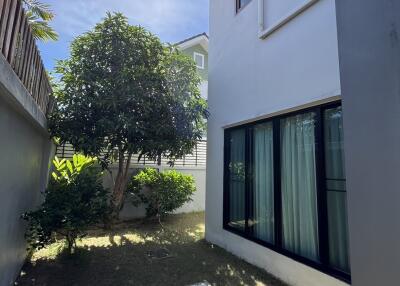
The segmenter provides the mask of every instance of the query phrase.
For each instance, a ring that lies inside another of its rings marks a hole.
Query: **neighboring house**
[[[202,80],[201,87],[200,85],[201,94],[204,99],[208,99],[208,49],[209,39],[207,33],[202,33],[189,38],[182,41],[176,44],[181,51],[191,57],[192,57],[195,62]]]
[[[206,239],[263,268],[291,285],[315,286],[352,285],[361,286],[384,285],[399,285],[398,270],[400,266],[400,193],[399,188],[400,160],[400,45],[400,1],[356,0],[352,1],[328,0],[212,0],[210,4],[210,41],[209,106],[211,115],[208,124],[206,215]]]

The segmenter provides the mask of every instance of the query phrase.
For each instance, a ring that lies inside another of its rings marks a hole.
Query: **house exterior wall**
[[[198,67],[198,71],[203,81],[208,81],[208,52],[199,44],[182,50],[183,53],[189,56],[193,59],[194,57],[194,53],[196,52],[204,55],[204,69],[199,69]]]
[[[187,55],[193,59],[194,59],[194,52],[199,53],[204,55],[204,69],[200,69],[200,68],[197,69],[201,77],[202,81],[199,88],[200,88],[200,92],[202,97],[207,100],[208,98],[208,52],[199,44],[183,49],[182,52]]]
[[[21,214],[34,208],[40,201],[40,192],[44,190],[47,181],[50,156],[54,148],[44,127],[45,119],[35,104],[2,56],[0,54],[0,286],[13,285],[14,280],[19,273],[26,256],[26,244],[24,236],[26,226],[21,218]]]
[[[399,285],[400,245],[400,196],[399,185],[400,163],[400,39],[400,2],[389,0],[365,0],[343,1],[337,0],[338,37],[343,104],[347,186],[348,192],[348,199],[351,265],[352,271],[352,284],[356,286],[389,285]]]
[[[206,239],[228,250],[251,263],[263,268],[291,285],[321,286],[346,285],[345,283],[227,231],[223,230],[223,169],[224,127],[241,122],[249,121],[285,111],[339,99],[340,87],[335,7],[335,0],[321,0],[262,41],[258,36],[258,8],[257,1],[253,0],[239,13],[235,15],[235,1],[213,0],[210,4],[209,93],[209,107],[211,115],[208,124],[207,174],[206,193]]]

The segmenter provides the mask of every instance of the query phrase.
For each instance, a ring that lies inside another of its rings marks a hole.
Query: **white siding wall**
[[[210,42],[209,65],[209,106],[211,114],[208,126],[206,213],[206,239],[225,248],[248,261],[265,269],[292,285],[321,286],[344,285],[344,283],[322,273],[226,231],[222,229],[223,210],[223,127],[228,125],[311,103],[332,99],[340,95],[340,88],[335,10],[334,0],[321,0],[313,6],[264,40],[258,39],[257,1],[254,0],[235,16],[235,0],[211,0],[210,5]]]

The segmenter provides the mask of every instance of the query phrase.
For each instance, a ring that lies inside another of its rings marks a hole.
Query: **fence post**
[[[31,28],[21,0],[0,0],[0,52],[4,57],[14,71],[15,75],[20,79],[22,83],[41,111],[46,115],[47,103],[52,90],[46,72],[33,36]],[[43,83],[46,88],[44,89],[40,88]]]

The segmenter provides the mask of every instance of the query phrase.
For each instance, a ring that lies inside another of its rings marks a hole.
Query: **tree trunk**
[[[131,159],[132,155],[131,153],[128,154],[128,158],[125,160],[123,151],[119,151],[119,160],[118,171],[112,193],[111,202],[111,220],[119,219],[119,213],[122,207],[124,200],[127,186],[129,181],[128,174]]]
[[[157,164],[159,167],[160,168],[161,167],[162,159],[162,155],[160,152],[157,157]]]
[[[160,202],[158,200],[157,205],[157,214],[156,214],[158,221],[162,228],[163,230],[164,228],[164,227],[162,223],[161,222],[160,206]],[[162,154],[159,151],[157,158],[158,172],[161,172]]]
[[[74,253],[74,249],[75,241],[76,238],[72,233],[68,232],[66,236],[67,250],[69,255],[72,255]]]

